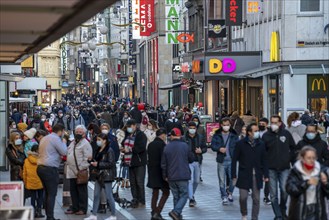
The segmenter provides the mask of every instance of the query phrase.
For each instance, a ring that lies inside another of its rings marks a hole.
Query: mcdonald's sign
[[[317,90],[317,91],[321,91],[321,90],[325,92],[326,90],[326,84],[323,78],[317,79],[318,78],[314,78],[312,84],[311,90],[312,92],[315,91],[315,84],[317,87],[316,86]]]

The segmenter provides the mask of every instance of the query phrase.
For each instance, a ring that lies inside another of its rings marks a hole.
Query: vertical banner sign
[[[222,38],[226,37],[226,31],[225,20],[223,19],[219,20],[209,20],[208,23],[209,26],[208,33],[209,38]]]
[[[242,0],[226,0],[226,25],[229,26],[241,26],[242,24]]]
[[[129,52],[128,50],[129,60],[129,64],[132,65],[132,59],[133,61],[132,57],[133,53],[132,55],[132,46],[131,48],[132,42],[132,25],[129,25],[128,32],[128,41],[129,49],[128,47]],[[128,19],[129,23],[132,23],[132,1],[130,0],[128,0],[128,14],[129,18]]]
[[[132,0],[132,22],[135,23],[140,23],[140,0]],[[141,27],[137,24],[132,24],[132,31],[133,39],[141,39],[140,32]]]
[[[144,26],[140,28],[140,36],[150,36],[153,31],[154,33],[155,29],[155,23],[154,16],[155,11],[154,8],[154,0],[140,0],[140,23]]]
[[[60,74],[65,75],[67,68],[67,48],[66,44],[62,44],[60,49],[61,49],[61,65],[62,73]],[[61,40],[61,43],[66,41],[66,39],[64,36]]]
[[[166,38],[166,44],[178,44],[179,42],[177,38],[178,38],[180,27],[179,18],[180,4],[180,0],[165,0],[165,25],[166,35],[165,40]]]

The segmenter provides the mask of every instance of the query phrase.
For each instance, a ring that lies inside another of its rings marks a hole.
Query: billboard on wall
[[[135,39],[140,39],[141,37],[140,32],[141,26],[135,23],[140,23],[140,0],[132,0],[131,2],[132,8],[131,6],[132,15],[131,13],[132,21],[132,38]]]
[[[154,17],[155,13],[154,6],[154,0],[140,0],[140,24],[144,26],[140,28],[140,36],[150,36],[152,32],[156,31],[155,30],[155,21]]]
[[[229,26],[241,26],[242,24],[242,0],[227,0],[225,1],[226,7],[226,25]]]
[[[166,44],[178,44],[179,42],[178,37],[180,33],[179,34],[180,26],[179,16],[180,8],[180,0],[166,0],[165,3],[165,28],[166,34],[165,38]]]
[[[226,31],[225,20],[223,19],[219,19],[215,20],[209,20],[208,23],[209,28],[208,29],[208,37],[211,38],[222,38],[226,37]]]

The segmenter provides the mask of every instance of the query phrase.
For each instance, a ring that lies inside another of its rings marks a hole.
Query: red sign
[[[185,62],[187,63],[182,63],[181,66],[181,72],[184,73],[189,73],[190,72],[190,68],[189,63]]]
[[[207,143],[211,143],[211,140],[214,134],[220,127],[220,123],[216,122],[212,123],[214,122],[207,122],[206,125],[206,129]]]
[[[144,27],[140,28],[140,36],[150,36],[152,32],[156,31],[155,30],[155,24],[154,13],[155,13],[154,6],[154,0],[140,0],[140,22],[142,26]]]

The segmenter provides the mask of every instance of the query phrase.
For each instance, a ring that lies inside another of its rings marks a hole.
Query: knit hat
[[[24,135],[28,137],[30,140],[33,139],[37,131],[35,128],[32,128],[24,132]]]
[[[20,130],[24,132],[24,130],[25,132],[28,126],[26,123],[18,123],[17,126],[18,130]]]

